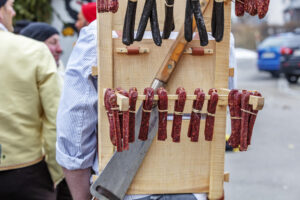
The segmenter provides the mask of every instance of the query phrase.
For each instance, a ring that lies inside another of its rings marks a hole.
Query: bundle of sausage
[[[243,16],[245,12],[249,13],[250,15],[254,16],[258,14],[259,19],[260,19],[264,18],[268,11],[270,0],[236,0],[235,5],[235,12],[236,16]]]
[[[231,90],[228,96],[228,100],[231,119],[231,135],[228,141],[233,148],[237,148],[239,146],[240,151],[246,151],[248,147],[251,143],[251,139],[254,125],[258,111],[253,109],[249,102],[251,95],[258,96],[262,95],[258,92],[254,92],[254,93],[244,90],[241,92],[237,90]]]
[[[104,96],[104,103],[106,110],[110,126],[110,138],[113,145],[117,147],[117,152],[121,152],[129,149],[129,143],[134,142],[135,113],[133,116],[131,112],[135,112],[135,106],[137,98],[137,93],[135,88],[130,89],[129,93],[121,88],[117,88],[118,92],[123,95],[129,97],[130,101],[130,107],[129,111],[121,111],[120,113],[117,103],[117,99],[116,92],[111,89],[106,89]]]
[[[118,0],[98,0],[97,5],[97,9],[99,13],[105,12],[109,12],[116,13],[118,9],[119,6],[118,1]]]

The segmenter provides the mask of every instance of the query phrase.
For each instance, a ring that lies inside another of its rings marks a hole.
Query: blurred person
[[[58,30],[52,26],[46,23],[40,22],[35,22],[31,23],[23,29],[21,30],[20,34],[27,37],[43,42],[47,45],[55,60],[58,68],[58,72],[60,75],[63,80],[64,72],[64,67],[62,62],[60,59],[60,57],[63,51],[60,44],[60,36]]]
[[[0,0],[0,97],[0,199],[54,200],[56,198],[55,187],[63,178],[62,170],[55,160],[56,120],[57,107],[60,95],[60,89],[58,81],[57,67],[54,59],[46,45],[40,42],[9,32],[13,31],[12,18],[16,15],[13,8],[14,0]]]
[[[62,50],[60,44],[60,38],[58,30],[50,25],[46,23],[38,22],[34,22],[32,23],[31,23],[25,28],[21,30],[20,34],[45,43],[48,47],[54,58],[58,67],[61,76],[63,79],[63,66],[61,61],[60,60],[60,56],[62,52]],[[66,182],[65,179],[58,184],[57,189],[57,200],[71,200],[72,198]]]
[[[16,34],[20,34],[21,30],[23,29],[31,23],[32,23],[32,21],[26,20],[17,20],[16,22],[15,20],[14,31],[12,31]]]
[[[14,0],[0,0],[0,30],[8,31],[13,32],[14,28],[13,27],[13,18],[16,14],[14,9],[13,8]]]
[[[76,27],[79,32],[83,27],[84,27],[88,25],[93,21],[96,19],[96,2],[90,2],[92,3],[82,4],[81,9],[81,10],[78,14],[77,18],[78,18],[75,24]]]

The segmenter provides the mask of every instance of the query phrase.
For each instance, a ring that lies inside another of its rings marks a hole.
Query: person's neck
[[[0,22],[0,30],[4,31],[8,31],[6,27]]]

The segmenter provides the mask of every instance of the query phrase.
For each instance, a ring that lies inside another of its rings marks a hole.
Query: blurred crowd
[[[13,199],[43,200],[58,199],[64,200],[72,199],[66,182],[64,178],[62,168],[56,161],[56,116],[63,83],[65,67],[59,58],[63,52],[63,48],[60,43],[60,33],[55,27],[43,22],[31,22],[24,20],[20,22],[14,32],[13,19],[16,14],[14,7],[14,0],[0,0],[0,108],[0,199],[6,200]],[[78,31],[96,19],[96,3],[82,4],[81,10],[78,15],[78,19],[75,25]]]

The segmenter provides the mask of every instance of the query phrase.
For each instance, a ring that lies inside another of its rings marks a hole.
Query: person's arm
[[[65,168],[63,168],[63,171],[68,185],[73,198],[75,200],[91,199],[91,195],[89,191],[90,184],[91,168],[75,170],[69,170]]]
[[[59,106],[57,117],[57,133],[56,158],[58,163],[63,167],[67,182],[74,200],[81,200],[90,195],[89,190],[89,181],[91,174],[91,168],[96,161],[97,145],[97,98],[96,79],[91,76],[91,67],[97,65],[96,32],[96,25],[92,23],[91,25],[81,30],[79,39],[78,40],[69,59],[66,69],[63,92]]]
[[[43,139],[43,146],[45,153],[45,160],[53,182],[56,184],[63,178],[63,173],[61,168],[56,161],[55,151],[56,133],[56,117],[59,100],[61,91],[59,84],[59,78],[57,72],[56,64],[54,59],[52,55],[46,45],[40,43],[39,46],[36,60],[37,64],[37,88],[39,92],[41,106],[42,108],[42,131],[41,135]]]

